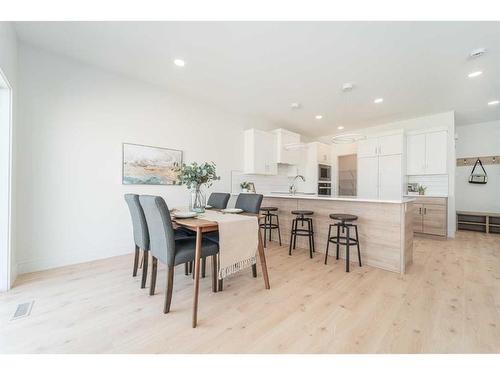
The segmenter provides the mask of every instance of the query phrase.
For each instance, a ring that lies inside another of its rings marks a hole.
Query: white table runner
[[[258,230],[259,232],[258,220],[256,216],[250,216],[235,214],[224,214],[217,211],[207,210],[197,218],[218,222],[219,235],[219,269],[218,278],[222,279],[229,275],[251,266],[256,263],[256,254],[258,247]]]

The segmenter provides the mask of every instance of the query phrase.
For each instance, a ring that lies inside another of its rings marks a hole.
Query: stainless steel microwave
[[[322,164],[319,164],[318,167],[318,181],[331,181],[331,166]]]

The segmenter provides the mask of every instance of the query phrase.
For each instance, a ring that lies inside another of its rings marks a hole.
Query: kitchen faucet
[[[296,175],[293,180],[291,185],[289,187],[289,193],[291,194],[295,194],[296,192],[296,188],[295,183],[297,179],[298,178],[302,179],[303,182],[305,182],[305,178],[301,175]]]

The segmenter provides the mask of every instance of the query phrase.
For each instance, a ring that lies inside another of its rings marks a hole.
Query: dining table
[[[199,293],[200,271],[201,257],[202,249],[201,249],[203,233],[214,232],[218,230],[218,222],[197,217],[191,218],[176,218],[173,214],[172,221],[179,227],[183,227],[196,233],[196,242],[194,264],[194,291],[192,317],[192,327],[196,328],[197,324],[197,320]],[[263,244],[262,236],[259,225],[257,225],[258,235],[258,250],[261,268],[264,281],[265,289],[270,289],[269,277],[266,263],[266,259]],[[243,212],[238,214],[240,215],[256,216],[259,223],[264,217],[263,215],[251,213]]]

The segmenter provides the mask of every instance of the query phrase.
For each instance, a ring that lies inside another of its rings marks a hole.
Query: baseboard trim
[[[121,249],[111,252],[107,252],[99,251],[101,252],[81,253],[79,254],[73,253],[57,258],[44,258],[21,261],[17,263],[17,275],[33,272],[41,271],[55,268],[83,263],[95,260],[104,259],[108,258],[133,253],[133,248],[128,249]]]

